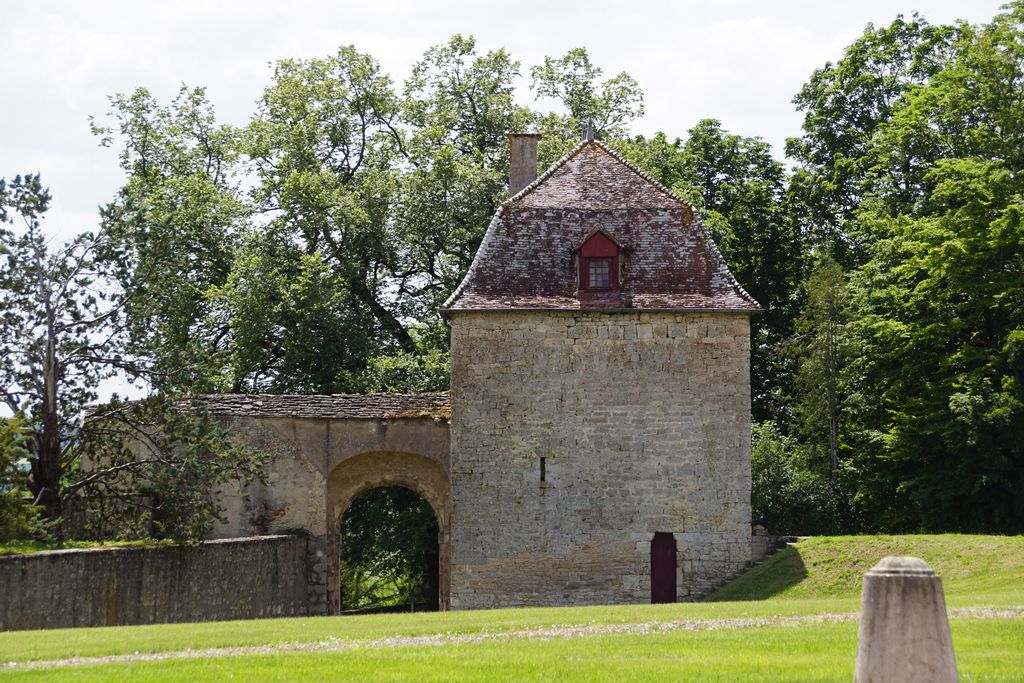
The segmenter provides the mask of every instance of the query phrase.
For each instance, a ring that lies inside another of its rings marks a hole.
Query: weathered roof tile
[[[446,419],[450,417],[450,396],[448,392],[432,392],[417,394],[372,394],[298,395],[230,394],[204,395],[195,397],[206,406],[211,415],[249,417],[279,417],[325,419],[375,419],[420,418]]]

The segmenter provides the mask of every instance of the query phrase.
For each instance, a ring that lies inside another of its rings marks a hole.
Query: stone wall
[[[172,546],[64,550],[0,557],[0,630],[38,629],[297,616],[322,613],[322,606],[310,608],[312,592],[308,574],[315,568],[304,536],[272,536],[207,542],[198,547]]]
[[[650,601],[650,542],[655,532],[673,532],[678,545],[678,599],[695,599],[743,569],[750,557],[750,449],[749,316],[735,313],[607,313],[514,311],[510,312],[452,312],[451,606],[456,609],[522,605],[645,602]]]
[[[381,486],[405,486],[425,498],[437,516],[441,536],[439,540],[441,607],[447,609],[448,497],[449,428],[447,419],[425,416],[378,418],[343,418],[288,417],[257,415],[218,415],[235,439],[271,454],[267,467],[268,485],[254,483],[246,492],[231,484],[219,492],[225,520],[214,529],[215,537],[233,537],[282,532],[300,527],[311,534],[310,545],[315,548],[316,599],[325,605],[326,613],[335,614],[340,611],[339,520],[355,496],[370,488]],[[293,397],[262,397],[269,403]]]
[[[751,537],[751,561],[755,563],[760,562],[777,552],[786,548],[790,542],[797,542],[797,537],[787,536],[760,535],[756,534]]]
[[[245,492],[229,485],[220,493],[226,522],[215,527],[214,537],[235,537],[278,532],[296,528],[304,529],[315,535],[335,532],[338,519],[353,495],[374,486],[401,485],[414,489],[434,505],[441,506],[446,495],[449,440],[447,420],[424,417],[373,419],[288,418],[272,416],[218,416],[234,438],[243,443],[266,451],[271,457],[267,467],[269,485],[254,484]],[[440,494],[432,498],[435,488],[422,483],[428,477],[444,479]],[[332,489],[344,490],[346,497]]]

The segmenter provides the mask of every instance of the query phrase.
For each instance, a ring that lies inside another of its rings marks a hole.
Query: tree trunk
[[[410,334],[398,319],[377,300],[364,282],[358,280],[350,282],[350,287],[359,300],[368,306],[382,327],[391,334],[405,352],[415,355],[416,349],[415,344]]]
[[[52,306],[51,293],[47,287],[43,287],[45,299],[46,325],[46,345],[42,371],[43,371],[42,431],[36,439],[36,461],[33,465],[33,492],[36,496],[36,504],[43,507],[45,517],[51,521],[60,518],[62,511],[60,496],[61,458],[61,444],[59,420],[58,379],[59,370],[56,349],[56,334],[55,313]]]

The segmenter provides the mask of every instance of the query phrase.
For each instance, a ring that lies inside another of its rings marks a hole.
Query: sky
[[[625,70],[638,80],[645,93],[646,115],[632,126],[633,133],[681,135],[701,118],[719,118],[728,131],[767,139],[780,159],[785,138],[799,134],[801,117],[790,101],[814,69],[841,57],[843,48],[862,33],[867,23],[888,24],[897,14],[918,11],[934,24],[955,21],[986,22],[997,13],[1002,0],[750,1],[604,2],[515,1],[495,2],[391,0],[380,2],[251,0],[231,2],[193,0],[68,2],[0,0],[0,64],[5,65],[0,95],[0,178],[40,171],[54,198],[46,230],[64,237],[96,226],[98,206],[110,200],[123,180],[114,149],[99,147],[89,128],[89,116],[108,112],[108,96],[144,86],[165,104],[182,84],[206,86],[221,121],[244,125],[269,77],[273,60],[327,56],[346,43],[375,56],[398,84],[424,51],[458,33],[475,36],[481,52],[504,47],[522,63],[521,101],[532,99],[526,76],[530,66],[583,45],[608,76]]]

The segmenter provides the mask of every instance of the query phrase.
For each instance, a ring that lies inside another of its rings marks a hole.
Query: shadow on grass
[[[728,601],[743,601],[766,600],[807,579],[808,573],[798,547],[790,547],[775,554],[760,564],[748,570],[735,579],[705,598],[705,602]]]

